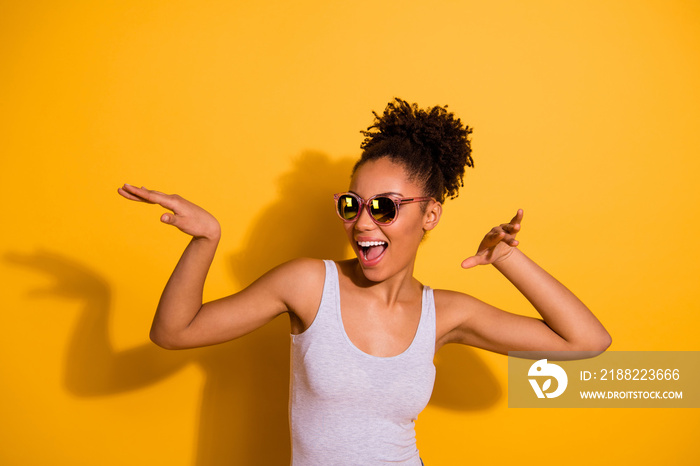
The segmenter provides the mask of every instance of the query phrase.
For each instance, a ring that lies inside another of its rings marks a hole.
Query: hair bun
[[[470,127],[462,124],[461,120],[452,113],[447,111],[447,106],[438,106],[422,109],[396,97],[393,102],[389,103],[381,116],[374,112],[375,120],[372,126],[362,133],[365,137],[361,147],[365,152],[371,153],[374,146],[392,146],[410,144],[413,155],[405,154],[384,154],[404,161],[413,175],[424,174],[431,178],[431,172],[439,171],[442,181],[439,195],[434,197],[443,199],[446,194],[452,198],[457,196],[459,187],[463,186],[463,177],[466,166],[473,167],[469,135],[473,132]],[[404,160],[417,157],[422,160]],[[430,191],[436,190],[429,186],[425,186]]]

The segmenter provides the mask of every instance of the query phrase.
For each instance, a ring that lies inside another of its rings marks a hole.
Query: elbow
[[[604,330],[596,335],[591,335],[575,344],[570,344],[565,351],[552,354],[548,357],[552,359],[569,360],[577,360],[593,358],[598,356],[607,350],[612,343],[612,339],[607,331]]]
[[[598,341],[599,348],[599,352],[601,353],[605,351],[611,346],[612,342],[612,338],[610,334],[606,331],[603,331],[603,335],[601,337],[599,343]]]
[[[598,320],[597,324],[589,329],[580,342],[586,348],[582,348],[591,352],[596,356],[606,351],[612,345],[612,337],[605,327]]]
[[[150,340],[155,344],[160,347],[167,350],[176,350],[186,348],[182,344],[176,337],[170,335],[165,332],[154,327],[152,327],[150,331],[149,336]]]
[[[612,339],[610,335],[607,331],[604,330],[594,338],[591,338],[583,345],[575,350],[586,355],[579,359],[585,359],[595,357],[606,351],[612,343]]]
[[[591,339],[591,344],[596,352],[597,350],[599,354],[607,350],[611,346],[612,342],[612,338],[608,331],[603,327],[601,326],[600,330],[596,333],[595,337]]]

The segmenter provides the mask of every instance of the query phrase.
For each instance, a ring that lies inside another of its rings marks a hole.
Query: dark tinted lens
[[[359,204],[357,200],[353,197],[348,195],[344,195],[339,197],[338,202],[338,211],[344,220],[349,220],[353,219],[357,216],[359,209]]]
[[[373,218],[379,223],[389,223],[394,220],[396,213],[396,207],[392,199],[385,197],[378,197],[370,200],[370,210]]]

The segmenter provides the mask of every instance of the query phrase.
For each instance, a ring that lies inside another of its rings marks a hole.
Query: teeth
[[[367,247],[385,245],[386,243],[387,242],[379,241],[358,241],[359,242],[357,244],[361,247],[365,248]]]

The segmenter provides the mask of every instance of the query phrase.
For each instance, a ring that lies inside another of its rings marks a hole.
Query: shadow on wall
[[[183,351],[169,352],[149,343],[129,350],[116,352],[109,339],[110,287],[104,279],[88,267],[59,254],[41,251],[31,256],[12,254],[5,256],[8,262],[47,274],[55,279],[55,287],[37,293],[49,297],[79,299],[85,303],[69,345],[64,374],[65,388],[75,395],[86,397],[111,395],[148,386],[174,373],[189,363],[199,364],[205,374],[195,466],[268,465],[288,464],[290,459],[288,422],[289,346],[289,325],[286,318],[280,318],[241,339],[213,347]],[[286,260],[302,256],[339,260],[346,256],[347,240],[333,210],[332,193],[347,189],[353,159],[333,160],[322,154],[308,152],[299,157],[291,170],[280,178],[277,200],[263,210],[249,233],[245,248],[230,255],[230,270],[240,289],[271,268]],[[474,410],[490,407],[500,396],[500,386],[472,349],[450,347],[440,350],[436,360],[438,374],[431,404],[454,410]]]
[[[478,355],[476,350],[462,345],[454,344],[449,344],[442,347],[435,356],[436,378],[430,405],[460,411],[473,411],[487,409],[495,405],[502,395],[502,391],[499,383],[495,376]]]
[[[283,317],[234,342],[226,343],[229,349],[216,355],[205,368],[207,379],[198,445],[198,466],[219,466],[235,464],[267,465],[289,464],[291,455],[288,424],[289,362],[289,321]],[[241,289],[275,266],[297,257],[340,260],[346,255],[347,241],[333,208],[333,193],[347,189],[354,160],[350,158],[334,160],[321,153],[307,152],[296,160],[292,169],[279,178],[276,201],[261,211],[243,243],[245,247],[231,254],[228,260],[231,273]]]

